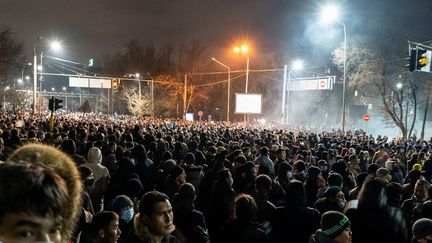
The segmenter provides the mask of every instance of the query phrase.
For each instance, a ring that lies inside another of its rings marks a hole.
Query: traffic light
[[[54,111],[54,99],[56,98],[52,97],[49,101],[49,106],[48,106],[50,111]]]
[[[54,98],[54,106],[55,110],[61,109],[63,106],[60,104],[64,101],[59,99]]]
[[[430,65],[431,51],[426,50],[418,47],[417,49],[416,70],[429,72],[430,70]]]
[[[63,101],[63,100],[58,99],[54,97],[52,97],[49,101],[49,110],[53,112],[63,107],[61,104]]]
[[[119,80],[117,79],[112,79],[112,84],[111,88],[113,89],[117,89],[119,84]]]
[[[410,72],[414,72],[414,71],[416,68],[416,63],[417,49],[415,48],[411,48],[410,51],[410,56],[411,57],[407,58],[408,64],[406,65],[409,69]]]

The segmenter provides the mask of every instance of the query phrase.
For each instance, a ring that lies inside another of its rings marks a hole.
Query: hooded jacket
[[[64,222],[61,229],[62,242],[67,242],[71,237],[75,227],[82,208],[81,204],[82,188],[82,184],[78,170],[74,162],[66,154],[55,148],[47,145],[39,144],[29,144],[23,146],[18,149],[8,158],[7,162],[14,163],[23,160],[31,162],[39,161],[51,168],[61,177],[65,180],[69,195],[67,208],[62,213],[62,215]]]
[[[87,160],[85,165],[91,169],[92,169],[95,181],[96,182],[100,180],[102,178],[108,178],[110,177],[108,169],[105,166],[101,165],[102,161],[102,154],[100,149],[96,147],[92,147],[88,152],[87,156]]]

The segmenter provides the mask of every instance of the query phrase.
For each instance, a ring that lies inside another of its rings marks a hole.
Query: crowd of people
[[[132,116],[116,115],[112,116],[70,113],[57,116],[53,127],[45,116],[31,116],[25,113],[2,113],[0,117],[0,182],[0,242],[124,242],[129,243],[152,242],[268,242],[319,243],[432,242],[432,201],[430,197],[432,173],[432,141],[371,136],[360,130],[351,132],[330,131],[314,132],[308,130],[272,127],[259,124],[248,124],[216,122],[187,122],[176,119],[140,119]]]

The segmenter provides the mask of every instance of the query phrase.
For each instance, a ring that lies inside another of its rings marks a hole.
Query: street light
[[[343,84],[342,105],[342,132],[345,132],[346,114],[346,64],[347,38],[346,27],[345,23],[341,22],[340,22],[343,27],[344,39],[343,65]],[[323,23],[330,24],[335,22],[338,21],[340,13],[339,7],[335,5],[328,5],[323,8],[321,12],[321,20]]]
[[[226,117],[226,121],[229,122],[230,120],[229,116],[230,108],[230,84],[231,80],[230,75],[230,68],[226,65],[219,61],[215,58],[212,58],[212,60],[219,64],[228,69],[228,84],[227,93],[227,106]]]
[[[249,67],[249,54],[248,56],[249,49],[248,45],[244,44],[240,45],[242,46],[235,46],[233,49],[234,53],[240,53],[245,55],[247,59],[246,68],[246,75],[245,92],[247,95],[248,91],[248,85]]]
[[[141,88],[140,75],[139,73],[135,73],[135,78],[137,79],[138,85],[139,100],[141,103]]]
[[[397,83],[396,87],[399,89],[402,89],[403,85],[402,83]]]
[[[37,102],[37,81],[38,81],[37,76],[37,72],[39,69],[42,73],[42,60],[40,66],[38,66],[37,61],[37,55],[38,57],[37,50],[37,46],[39,42],[43,39],[43,36],[39,36],[36,40],[34,45],[33,52],[33,99],[32,114],[34,115],[36,114]],[[50,45],[53,50],[57,50],[61,49],[61,45],[59,41],[54,41],[50,43]],[[41,51],[41,55],[42,57],[42,53]]]
[[[282,123],[286,122],[288,125],[289,121],[290,99],[290,85],[291,75],[292,71],[297,70],[299,70],[303,68],[303,61],[299,60],[297,60],[292,63],[291,67],[288,72],[288,78],[287,80],[285,75],[283,86],[282,105]],[[286,95],[286,102],[285,99],[285,93]]]
[[[241,53],[245,55],[247,59],[246,66],[246,73],[245,88],[245,92],[247,95],[248,91],[248,86],[249,68],[249,58],[248,51],[249,53],[249,48],[247,44],[243,44],[240,46],[235,46],[233,49],[234,53]],[[247,116],[245,113],[244,115],[244,122],[246,122],[246,118]]]

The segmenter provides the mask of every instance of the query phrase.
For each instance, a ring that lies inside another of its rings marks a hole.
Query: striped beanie
[[[343,214],[339,212],[335,211],[327,211],[322,215],[321,222],[321,229],[324,234],[329,237],[333,239],[340,235],[344,230],[350,226],[350,222],[348,218]]]

